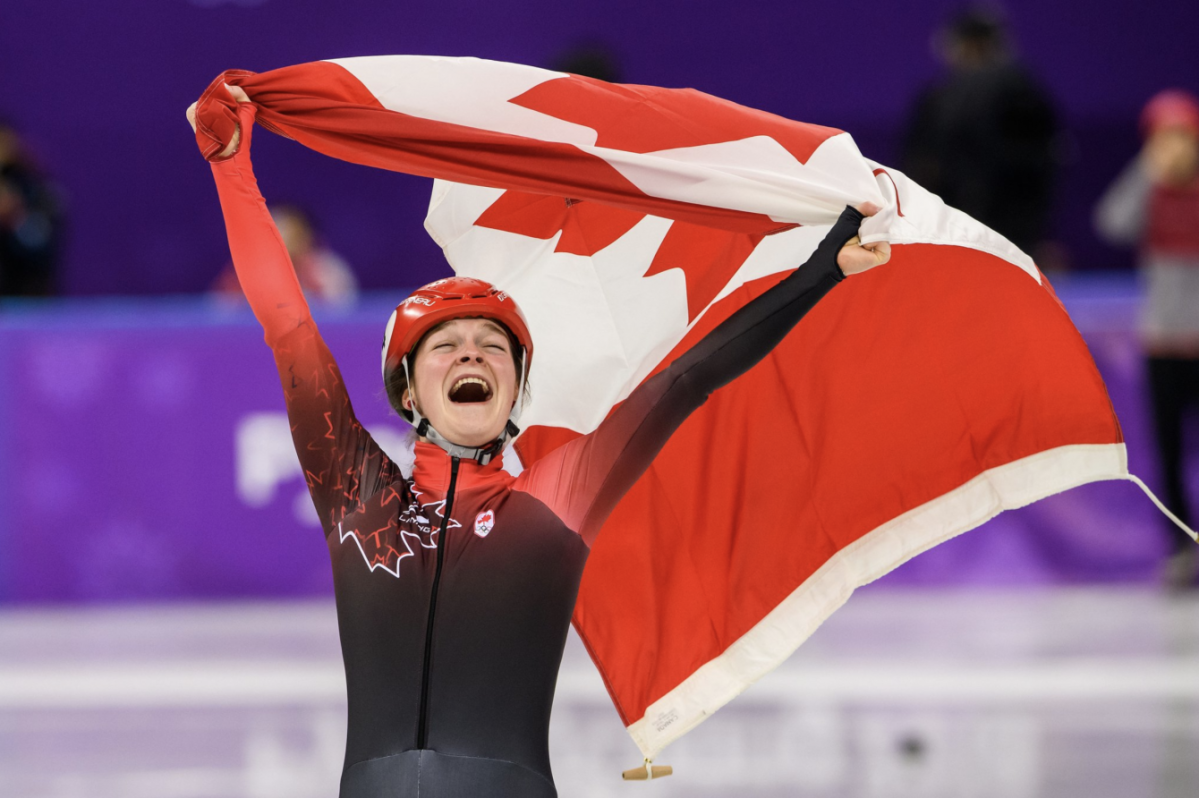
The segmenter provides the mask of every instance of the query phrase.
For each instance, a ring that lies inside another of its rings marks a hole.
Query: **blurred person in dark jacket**
[[[946,73],[919,95],[911,115],[903,145],[902,166],[906,174],[953,206],[978,219],[1036,258],[1038,247],[1046,238],[1056,167],[1057,118],[1052,102],[1032,75],[1012,54],[1003,21],[989,10],[975,7],[961,12],[933,37],[938,54],[947,67]]]
[[[560,53],[549,65],[550,69],[605,81],[611,83],[618,83],[623,81],[623,71],[618,57],[610,47],[601,41],[595,40],[577,44]]]
[[[0,121],[0,296],[35,296],[55,293],[57,261],[61,232],[61,213],[54,188],[35,166],[18,134],[11,126]]]
[[[1167,505],[1192,528],[1195,520],[1186,490],[1183,456],[1183,418],[1188,409],[1199,408],[1199,98],[1180,90],[1159,92],[1145,107],[1141,121],[1144,144],[1140,152],[1108,188],[1096,209],[1095,224],[1100,235],[1111,243],[1135,245],[1139,248],[1138,264],[1147,290],[1140,323],[1140,334],[1147,358],[1147,371]],[[1166,567],[1166,582],[1176,587],[1195,584],[1199,560],[1199,548],[1171,526],[1174,553]]]

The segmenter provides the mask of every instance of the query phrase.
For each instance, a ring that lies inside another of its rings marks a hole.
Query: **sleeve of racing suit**
[[[245,102],[237,108],[242,138],[238,152],[228,159],[211,162],[236,273],[253,312],[264,328],[265,338],[274,355],[284,391],[292,436],[308,487],[327,536],[345,515],[388,482],[395,472],[392,463],[356,419],[338,367],[316,328],[289,256],[254,178],[249,151],[256,108]]]
[[[663,371],[643,383],[591,433],[553,450],[523,474],[516,487],[539,498],[590,544],[621,498],[642,475],[677,427],[715,391],[750,369],[771,351],[813,306],[845,277],[835,261],[842,246],[857,234],[863,215],[853,208],[847,208],[807,262],[774,287],[734,313]]]

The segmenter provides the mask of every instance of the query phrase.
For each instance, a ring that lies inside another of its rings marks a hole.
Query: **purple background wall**
[[[887,2],[700,4],[678,0],[576,4],[451,0],[422,4],[304,0],[126,0],[117,4],[48,0],[5,4],[0,21],[0,114],[21,128],[65,194],[72,220],[62,282],[70,294],[153,294],[204,290],[227,258],[216,195],[183,118],[184,107],[225,67],[265,69],[319,58],[399,52],[479,56],[547,66],[574,44],[601,41],[620,59],[625,82],[694,87],[781,115],[847,128],[870,157],[893,163],[906,109],[920,86],[936,74],[929,35],[958,2]],[[252,319],[193,300],[114,300],[0,306],[0,567],[0,602],[248,595],[306,595],[327,590],[327,567],[318,534],[295,519],[301,480],[282,480],[270,502],[248,508],[236,493],[235,433],[246,414],[281,409],[271,361]],[[1012,0],[1005,4],[1019,48],[1059,103],[1067,132],[1056,230],[1079,268],[1127,266],[1130,256],[1099,244],[1088,230],[1091,203],[1137,147],[1136,116],[1147,96],[1170,84],[1199,90],[1199,52],[1186,34],[1199,28],[1199,4],[1167,0],[1101,0],[1085,8]],[[1104,482],[1001,517],[978,532],[926,554],[888,579],[894,582],[1017,582],[1148,579],[1162,554],[1161,520],[1132,485]],[[259,175],[267,198],[307,204],[323,222],[331,244],[354,264],[366,288],[402,288],[443,275],[446,267],[422,226],[429,181],[334,162],[271,135],[260,135],[255,144]],[[1131,321],[1136,296],[1128,281],[1112,289],[1062,288],[1105,376],[1127,433],[1134,472],[1155,477]],[[367,425],[390,425],[374,379],[379,326],[396,298],[390,293],[323,322]]]
[[[960,3],[941,0],[905,3],[873,0],[800,4],[790,0],[719,4],[674,0],[620,0],[589,4],[526,0],[514,3],[453,0],[425,3],[300,0],[125,0],[117,3],[49,0],[36,3],[6,3],[0,25],[0,113],[24,129],[71,204],[71,237],[64,265],[64,287],[74,294],[179,292],[205,289],[226,257],[215,196],[181,114],[214,75],[229,66],[260,70],[327,57],[392,53],[471,55],[546,65],[571,45],[590,40],[604,42],[622,61],[625,81],[697,88],[779,114],[850,129],[870,157],[893,163],[904,113],[918,87],[937,72],[929,46],[930,31]],[[1199,4],[1167,0],[1099,0],[1086,6],[1010,0],[1005,4],[1022,53],[1059,101],[1068,131],[1057,230],[1080,268],[1127,265],[1128,256],[1101,246],[1089,233],[1088,216],[1093,199],[1136,148],[1135,115],[1146,98],[1165,85],[1199,86],[1199,51],[1186,33],[1199,29]],[[418,284],[443,273],[440,256],[421,228],[428,182],[337,163],[265,134],[255,144],[260,176],[267,198],[297,200],[316,210],[334,247],[349,257],[368,288]]]
[[[292,446],[272,358],[251,315],[195,298],[84,300],[0,308],[0,602],[84,601],[326,595],[331,588],[328,559]],[[890,584],[1034,584],[1147,581],[1153,579],[1166,548],[1166,524],[1148,499],[1128,481],[1091,484],[1000,516],[973,532],[923,554],[885,579]],[[1138,297],[1128,276],[1113,280],[1059,281],[1058,290],[1102,371],[1129,444],[1130,468],[1153,485],[1157,477],[1143,392],[1142,358],[1132,329]],[[404,426],[388,409],[378,381],[377,349],[380,327],[395,297],[382,293],[369,297],[355,310],[319,312],[318,321],[340,365],[359,416],[376,437]],[[265,487],[256,499],[238,486],[255,473]],[[1199,496],[1198,466],[1191,471],[1192,491]],[[268,427],[245,436],[268,413]]]

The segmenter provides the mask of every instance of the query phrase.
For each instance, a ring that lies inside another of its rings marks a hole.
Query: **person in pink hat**
[[[1140,120],[1144,143],[1140,152],[1104,194],[1096,210],[1095,221],[1099,234],[1111,243],[1136,245],[1139,249],[1138,263],[1147,289],[1139,326],[1146,355],[1153,414],[1168,505],[1189,526],[1195,522],[1185,484],[1183,456],[1183,418],[1187,411],[1199,407],[1199,99],[1185,91],[1174,89],[1160,92],[1146,104]],[[1189,540],[1171,530],[1173,546],[1165,571],[1166,583],[1173,587],[1194,587],[1199,570],[1199,558]]]

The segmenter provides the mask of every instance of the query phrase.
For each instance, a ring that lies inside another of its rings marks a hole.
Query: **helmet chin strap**
[[[522,358],[521,378],[518,384],[518,398],[500,436],[483,447],[468,447],[453,443],[440,434],[417,409],[408,365],[408,357],[403,357],[402,362],[412,399],[412,406],[409,410],[413,417],[412,422],[416,430],[417,435],[440,447],[452,457],[475,460],[480,466],[485,466],[501,452],[505,444],[519,434],[520,428],[514,423],[523,408],[523,386],[525,375],[525,362],[526,358]]]
[[[519,429],[511,420],[507,421],[505,429],[497,439],[483,447],[467,447],[456,444],[446,439],[431,426],[428,419],[422,417],[413,409],[414,421],[418,419],[416,430],[418,435],[443,449],[452,457],[475,460],[480,465],[486,465],[500,453],[507,441],[519,433]]]

